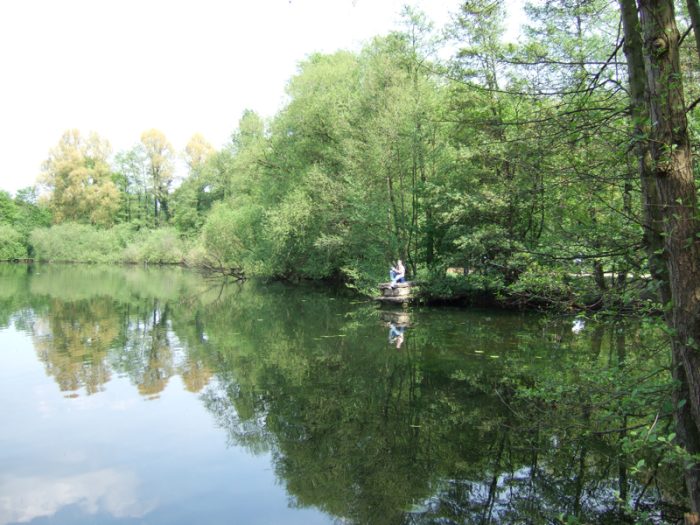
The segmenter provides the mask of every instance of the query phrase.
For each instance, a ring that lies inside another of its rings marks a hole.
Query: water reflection
[[[190,392],[198,392],[210,381],[213,372],[201,361],[195,358],[186,350],[173,329],[170,315],[174,304],[181,300],[180,296],[164,299],[142,296],[142,279],[120,271],[99,270],[96,288],[85,288],[85,269],[46,267],[40,274],[39,281],[32,281],[32,289],[35,294],[50,296],[35,313],[27,327],[31,333],[38,358],[44,365],[47,374],[55,379],[61,391],[70,397],[77,397],[81,390],[88,395],[101,391],[114,374],[128,376],[143,396],[154,399],[165,389],[171,377],[179,375]],[[114,298],[117,293],[126,294],[127,303]],[[64,286],[69,299],[63,295]]]
[[[389,344],[393,346],[397,349],[401,349],[404,341],[406,329],[410,326],[410,313],[406,311],[384,310],[380,312],[380,317],[389,328],[389,334],[388,338]]]
[[[74,505],[80,509],[81,513],[95,516],[106,514],[115,518],[142,518],[156,506],[153,502],[145,502],[139,495],[140,482],[134,473],[112,469],[102,469],[96,471],[58,477],[41,476],[18,478],[0,478],[0,525],[19,522],[26,523],[38,518],[53,516],[62,509]]]
[[[48,306],[49,314],[37,316],[33,323],[32,335],[38,358],[44,364],[46,373],[54,378],[63,392],[75,392],[82,388],[89,394],[93,394],[101,390],[111,377],[111,370],[106,358],[109,349],[119,332],[119,322],[113,311],[111,301],[103,299],[68,303],[59,299],[50,299]]]
[[[449,310],[385,311],[328,291],[249,283],[244,286],[212,281],[187,271],[47,266],[32,274],[23,267],[0,267],[0,278],[14,292],[0,295],[0,320],[30,334],[40,363],[65,396],[92,396],[110,389],[120,379],[127,379],[142,399],[159,400],[178,376],[186,392],[199,392],[198,405],[225,435],[230,449],[241,449],[257,457],[270,456],[273,472],[286,489],[292,509],[319,508],[329,520],[339,519],[349,523],[553,523],[560,515],[575,516],[585,522],[618,523],[627,509],[652,502],[657,495],[630,476],[620,445],[624,432],[608,433],[606,428],[627,428],[630,415],[614,409],[581,409],[566,403],[569,395],[588,408],[601,404],[584,386],[583,369],[601,367],[623,375],[629,363],[627,329],[591,323],[576,334],[570,321],[514,314]],[[114,504],[111,513],[140,517],[157,510],[130,497],[128,490],[109,489],[128,503],[124,512]],[[81,502],[91,510],[102,496],[86,495],[75,489],[68,500],[43,505],[52,509]],[[563,385],[556,396],[523,396],[555,379]],[[34,512],[13,502],[4,512],[13,522]],[[182,451],[174,451],[179,461],[188,461]],[[198,490],[219,493],[213,485]],[[84,486],[79,475],[71,486]]]

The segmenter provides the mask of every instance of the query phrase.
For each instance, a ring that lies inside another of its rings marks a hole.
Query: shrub
[[[10,260],[26,258],[27,256],[27,249],[23,241],[23,236],[9,225],[0,224],[0,260]]]
[[[574,295],[570,280],[564,268],[545,267],[533,261],[526,270],[520,274],[518,281],[508,287],[507,293],[512,301],[518,304],[535,306],[556,305],[566,306],[571,302]]]
[[[420,291],[426,298],[434,300],[464,300],[480,302],[489,301],[499,295],[504,290],[500,276],[476,272],[465,275],[448,274],[445,267],[440,266],[430,270],[424,270],[416,277],[421,283]]]
[[[99,229],[90,225],[71,223],[65,223],[48,228],[35,229],[31,234],[31,243],[34,248],[37,259],[42,261],[85,262],[98,263],[119,262],[142,263],[180,263],[183,259],[184,247],[176,231],[171,228],[135,231],[130,225],[124,224],[108,229]]]
[[[66,223],[46,228],[34,229],[30,235],[30,242],[33,247],[36,259],[44,261],[114,262],[120,260],[120,255],[127,241],[123,231],[118,229],[102,230],[86,224]]]
[[[223,203],[214,207],[208,216],[201,233],[201,245],[204,252],[199,252],[200,258],[204,266],[212,266],[224,269],[236,269],[245,271],[249,275],[261,273],[260,261],[267,259],[260,255],[261,248],[260,241],[257,231],[261,221],[262,213],[259,207],[252,205],[241,205],[235,208]]]
[[[184,258],[185,248],[184,244],[179,237],[177,231],[171,228],[163,228],[155,230],[140,230],[130,244],[124,248],[121,254],[121,259],[125,262],[138,263],[143,262],[157,264],[177,264],[182,262]]]

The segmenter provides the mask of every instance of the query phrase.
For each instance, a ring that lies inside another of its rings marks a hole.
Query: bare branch
[[[698,98],[686,109],[686,113],[687,113],[693,110],[700,102],[700,98]]]

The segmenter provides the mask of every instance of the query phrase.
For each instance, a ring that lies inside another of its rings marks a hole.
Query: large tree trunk
[[[670,324],[672,329],[673,365],[680,368],[673,375],[681,380],[689,412],[680,411],[675,415],[680,437],[689,451],[697,451],[697,437],[700,433],[700,333],[700,248],[696,236],[698,232],[696,190],[694,181],[679,59],[679,34],[675,21],[673,0],[639,0],[640,19],[644,38],[644,57],[651,122],[649,147],[664,229],[664,245],[671,296]],[[698,465],[693,465],[687,472],[686,479],[693,512],[700,512],[700,492]]]
[[[695,207],[694,189],[677,57],[678,36],[671,1],[640,1],[640,11],[644,19],[647,60],[645,64],[637,9],[634,0],[619,0],[625,37],[625,54],[627,58],[631,98],[631,115],[634,126],[644,213],[645,241],[651,275],[658,286],[663,305],[673,304],[674,308],[666,311],[666,322],[674,330],[679,322],[685,326],[683,333],[698,332],[697,298],[686,299],[683,304],[694,304],[691,310],[680,309],[674,297],[680,289],[687,286],[694,296],[693,282],[700,286],[699,273],[682,274],[682,268],[693,263],[684,249],[684,238],[691,238],[688,253],[697,253],[694,234],[697,229],[693,215]],[[692,455],[700,452],[697,375],[686,373],[687,367],[694,360],[692,342],[675,336],[672,345],[672,374],[678,385],[674,392],[675,419],[678,441]],[[700,509],[700,469],[695,464],[685,471],[691,509],[697,513]],[[683,199],[685,215],[675,219],[672,215],[679,198]],[[676,229],[673,220],[685,220],[685,230]],[[677,157],[678,145],[687,150]],[[655,19],[653,13],[665,14]],[[693,195],[689,201],[686,191]],[[647,81],[652,88],[647,91]],[[649,108],[654,116],[651,121]]]
[[[700,353],[696,350],[700,341],[700,248],[696,235],[698,231],[696,191],[694,180],[678,52],[679,34],[676,25],[672,0],[639,0],[641,22],[645,45],[645,61],[651,122],[650,145],[654,176],[659,194],[659,203],[662,214],[665,238],[664,245],[672,298],[672,320],[676,335],[673,340],[678,345],[691,390],[689,402],[696,425],[700,425]]]

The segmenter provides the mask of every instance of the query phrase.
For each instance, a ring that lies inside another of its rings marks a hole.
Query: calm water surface
[[[509,313],[443,309],[386,310],[343,293],[315,288],[226,283],[181,269],[164,269],[3,265],[0,274],[0,525],[15,523],[265,523],[553,523],[562,512],[601,522],[616,509],[621,472],[607,441],[579,441],[575,435],[517,412],[508,401],[510,385],[557,373],[566,359],[611,359],[604,329],[589,325],[575,334],[570,320]]]

